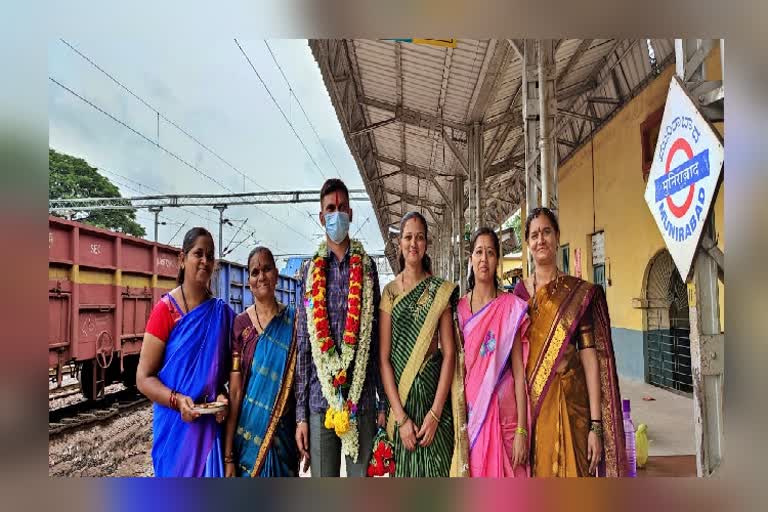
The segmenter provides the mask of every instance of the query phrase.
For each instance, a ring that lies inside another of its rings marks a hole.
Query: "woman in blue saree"
[[[249,285],[256,302],[235,318],[234,325],[230,386],[232,411],[227,421],[225,441],[225,473],[227,477],[298,477],[299,453],[295,438],[295,400],[292,388],[296,359],[295,324],[295,306],[280,304],[274,297],[278,274],[272,252],[264,247],[256,247],[248,257]]]
[[[154,307],[147,324],[137,374],[137,388],[153,402],[153,438],[152,455],[155,477],[220,477],[224,475],[220,423],[226,418],[226,410],[212,415],[201,415],[194,410],[195,404],[215,400],[228,402],[223,392],[228,366],[229,343],[234,314],[230,307],[220,299],[212,297],[209,286],[214,264],[214,244],[211,234],[203,228],[194,228],[186,233],[179,259],[178,287],[162,297]]]

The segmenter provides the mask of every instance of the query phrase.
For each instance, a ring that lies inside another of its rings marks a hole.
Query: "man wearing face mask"
[[[345,455],[347,475],[351,477],[365,477],[377,428],[384,425],[387,405],[378,367],[378,328],[376,320],[380,297],[377,269],[373,260],[367,256],[360,242],[349,239],[349,227],[353,213],[350,205],[348,189],[341,180],[333,178],[325,182],[320,192],[321,211],[318,216],[326,232],[326,238],[314,256],[303,265],[301,273],[303,301],[297,307],[297,343],[298,349],[295,382],[296,412],[296,440],[303,462],[303,471],[310,465],[312,477],[340,477],[341,456]]]

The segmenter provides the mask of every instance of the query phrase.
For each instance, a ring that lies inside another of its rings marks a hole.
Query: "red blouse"
[[[182,313],[178,306],[169,294],[165,294],[155,305],[151,313],[144,331],[150,334],[165,342],[169,339],[171,332],[175,325],[182,317]]]

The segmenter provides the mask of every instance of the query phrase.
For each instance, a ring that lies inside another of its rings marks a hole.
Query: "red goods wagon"
[[[73,362],[79,367],[80,384],[85,398],[94,399],[102,395],[105,387],[111,383],[122,381],[128,386],[135,386],[136,369],[146,322],[153,306],[162,295],[174,287],[178,269],[178,248],[160,244],[80,223],[49,216],[49,367],[57,369],[57,380],[61,384],[63,365]]]

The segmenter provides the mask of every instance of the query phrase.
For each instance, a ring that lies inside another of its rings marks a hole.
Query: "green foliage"
[[[523,238],[521,230],[522,229],[521,224],[521,217],[519,211],[512,218],[511,224],[515,234],[516,240],[520,243],[522,243]]]
[[[64,199],[98,197],[121,197],[119,189],[104,176],[98,173],[97,169],[89,165],[85,160],[49,149],[49,199]],[[130,210],[97,210],[78,216],[76,220],[100,227],[140,237],[145,237],[146,233],[144,228],[136,222],[136,209]]]
[[[522,232],[522,227],[521,214],[520,209],[509,218],[502,224],[503,230],[512,227],[516,236],[516,240],[520,241],[521,244],[523,239]]]

